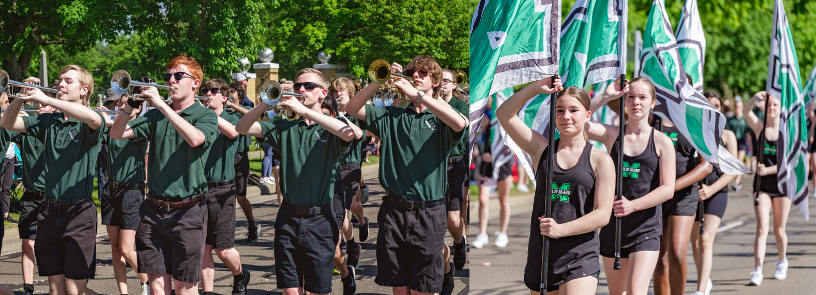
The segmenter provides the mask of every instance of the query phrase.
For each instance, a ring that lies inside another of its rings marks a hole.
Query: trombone
[[[270,106],[274,112],[282,115],[282,117],[288,120],[294,120],[300,116],[293,111],[280,105],[283,96],[291,96],[297,98],[302,104],[304,95],[290,92],[283,91],[279,82],[272,80],[265,80],[261,86],[260,92],[260,96],[263,102]]]
[[[125,70],[117,70],[111,78],[111,87],[116,94],[124,95],[127,94],[131,99],[143,101],[149,101],[149,99],[141,94],[132,95],[132,86],[139,86],[154,87],[167,90],[169,94],[165,102],[171,101],[170,100],[169,96],[171,96],[173,91],[173,87],[168,85],[164,85],[134,81],[132,81],[129,73]]]
[[[399,77],[408,80],[415,86],[415,82],[414,78],[403,75],[399,73],[392,72],[392,68],[388,62],[382,59],[378,59],[371,63],[368,70],[368,77],[375,83],[382,85],[382,92],[375,96],[384,101],[390,100],[403,99],[410,102],[412,99],[403,94],[400,89],[388,82],[391,76]]]
[[[14,99],[18,98],[22,95],[19,93],[11,93],[10,86],[22,87],[29,88],[36,88],[45,92],[58,93],[59,91],[55,89],[37,85],[29,84],[12,80],[10,78],[8,74],[5,70],[0,69],[0,93],[7,92],[9,98]]]

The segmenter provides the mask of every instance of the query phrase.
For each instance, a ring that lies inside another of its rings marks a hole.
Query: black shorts
[[[737,143],[738,151],[747,151],[748,149],[748,144],[747,137],[745,136],[741,139],[737,139]],[[740,160],[742,160],[741,158]]]
[[[100,202],[102,221],[103,225],[117,226],[124,230],[137,230],[140,220],[139,209],[145,197],[145,185],[143,182],[133,183],[118,183],[110,181],[104,185],[100,198]]]
[[[77,204],[56,206],[46,203],[41,204],[38,214],[38,234],[35,240],[35,254],[39,275],[43,276],[62,275],[69,279],[78,280],[91,279],[95,278],[95,270],[97,222],[97,216],[96,207],[89,196],[85,201]]]
[[[508,177],[512,176],[512,168],[513,162],[509,161],[502,165],[499,169],[496,181],[497,180],[503,180]],[[480,172],[483,177],[487,177],[492,178],[493,176],[493,171],[494,167],[492,162],[482,162],[481,169],[480,167]]]
[[[218,183],[218,187],[215,182],[210,182],[208,191],[205,193],[208,213],[206,244],[212,246],[216,249],[228,249],[233,247],[235,239],[236,215],[235,203],[236,199],[236,186],[235,182],[230,180],[225,183]]]
[[[654,239],[647,239],[640,242],[629,247],[621,247],[620,258],[628,258],[631,253],[643,251],[660,251],[660,243],[662,236],[659,237]],[[600,251],[601,256],[609,258],[615,258],[614,245],[608,245],[601,242]]]
[[[272,158],[272,167],[277,167],[281,166],[280,152],[275,149],[273,149]]]
[[[360,187],[360,181],[362,174],[359,163],[354,164],[341,164],[340,176],[342,180],[335,182],[333,198],[334,197],[332,206],[333,206],[338,225],[342,226],[346,211],[350,209],[358,191]]]
[[[136,234],[136,244],[138,267],[138,273],[159,274],[170,274],[173,279],[189,283],[199,283],[204,250],[208,215],[206,201],[187,208],[171,209],[169,212],[148,201],[142,203],[140,210],[142,218]],[[170,199],[170,202],[182,201]],[[191,200],[200,196],[192,196]]]
[[[330,293],[332,286],[332,271],[334,267],[334,256],[336,244],[339,240],[339,227],[335,221],[334,212],[308,217],[299,217],[290,212],[288,203],[284,202],[282,205],[274,224],[274,260],[276,271],[277,288],[281,289],[301,287],[307,292],[322,294]],[[301,286],[302,279],[306,283]]]
[[[704,214],[709,214],[717,216],[721,219],[724,215],[726,208],[728,200],[728,195],[727,191],[720,191],[713,196],[705,200],[703,208]],[[700,215],[695,215],[695,221],[700,221]]]
[[[375,281],[378,285],[396,287],[409,286],[411,290],[430,293],[441,293],[444,273],[444,262],[441,254],[446,230],[446,206],[439,205],[415,210],[408,210],[389,203],[383,203],[378,213],[377,220],[379,227],[376,244],[377,274]]]
[[[246,196],[247,192],[248,179],[250,172],[249,173],[250,168],[248,155],[246,151],[240,151],[235,154],[234,166],[235,168],[235,183],[236,195],[241,196]]]
[[[547,286],[546,291],[547,292],[554,292],[559,290],[560,288],[560,284],[558,285],[553,285]],[[532,284],[526,283],[525,284],[527,285],[528,289],[535,291],[539,291],[540,289],[540,278],[538,284],[534,289]],[[582,277],[589,276],[599,279],[599,277],[600,271],[590,274],[586,274],[584,273]]]
[[[467,179],[468,167],[465,159],[461,156],[454,157],[449,157],[447,166],[448,180],[448,186],[445,195],[445,203],[448,211],[461,211],[463,200],[464,202],[465,187]]]
[[[36,239],[37,229],[37,221],[39,208],[44,198],[44,192],[34,192],[25,190],[21,198],[21,209],[19,218],[18,231],[20,239]]]
[[[683,216],[695,216],[697,212],[697,207],[699,199],[698,194],[696,188],[693,192],[685,196],[678,197],[677,194],[671,199],[663,203],[662,202],[662,207],[663,219],[667,219],[670,215]]]

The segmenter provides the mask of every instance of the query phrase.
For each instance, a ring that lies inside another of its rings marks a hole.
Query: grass
[[[479,186],[477,185],[470,185],[469,187],[470,199],[472,201],[478,201],[479,199]],[[511,187],[510,194],[509,194],[512,198],[512,196],[528,194],[518,190],[515,182]],[[529,183],[528,188],[530,189],[530,193],[534,193],[535,191],[535,187],[531,184],[533,183]],[[496,195],[499,192],[495,192]]]

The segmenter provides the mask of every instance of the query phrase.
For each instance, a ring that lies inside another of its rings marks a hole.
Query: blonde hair
[[[304,68],[297,73],[294,79],[296,82],[300,76],[306,74],[314,74],[318,76],[318,81],[315,82],[322,87],[327,90],[329,89],[329,82],[324,73],[316,69],[312,68]]]
[[[344,77],[337,77],[331,81],[329,88],[329,92],[344,91],[348,92],[350,98],[356,94],[357,88],[355,84],[351,79]]]
[[[63,68],[62,68],[58,75],[61,76],[69,71],[74,70],[79,72],[79,81],[81,87],[88,87],[88,91],[85,95],[81,97],[81,103],[86,106],[88,106],[89,99],[93,93],[94,87],[94,80],[92,76],[89,71],[78,65],[69,65]]]

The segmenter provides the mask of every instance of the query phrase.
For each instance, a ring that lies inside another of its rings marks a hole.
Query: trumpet
[[[414,78],[403,75],[399,73],[392,72],[392,68],[388,62],[382,59],[378,59],[371,63],[368,70],[368,77],[375,83],[382,85],[382,92],[377,98],[385,101],[389,100],[404,99],[410,102],[412,99],[408,97],[398,88],[390,83],[387,83],[391,76],[399,77],[408,80],[415,86],[415,82]]]
[[[37,85],[29,84],[12,80],[10,78],[8,74],[5,70],[0,69],[0,93],[8,91],[8,96],[12,99],[16,99],[22,95],[19,93],[12,93],[9,91],[11,86],[30,88],[36,88],[45,92],[58,93],[59,91],[53,88],[50,88]]]
[[[455,82],[459,88],[461,88],[466,91],[469,87],[467,80],[467,75],[464,71],[460,70],[456,70],[454,73],[455,78]]]
[[[169,94],[165,102],[170,101],[169,95],[171,97],[173,90],[172,86],[132,81],[129,73],[125,70],[117,70],[111,78],[111,87],[116,94],[124,95],[127,94],[131,99],[143,101],[148,101],[150,99],[141,94],[132,94],[132,86],[141,86],[154,87],[167,90]]]
[[[300,116],[290,109],[284,107],[280,104],[283,96],[291,96],[296,98],[302,103],[305,95],[283,91],[279,82],[272,80],[265,80],[261,86],[260,92],[260,96],[263,102],[270,106],[274,112],[282,115],[286,120],[295,120]]]
[[[209,107],[210,102],[210,98],[206,96],[196,95],[195,98],[198,103],[205,107]]]

